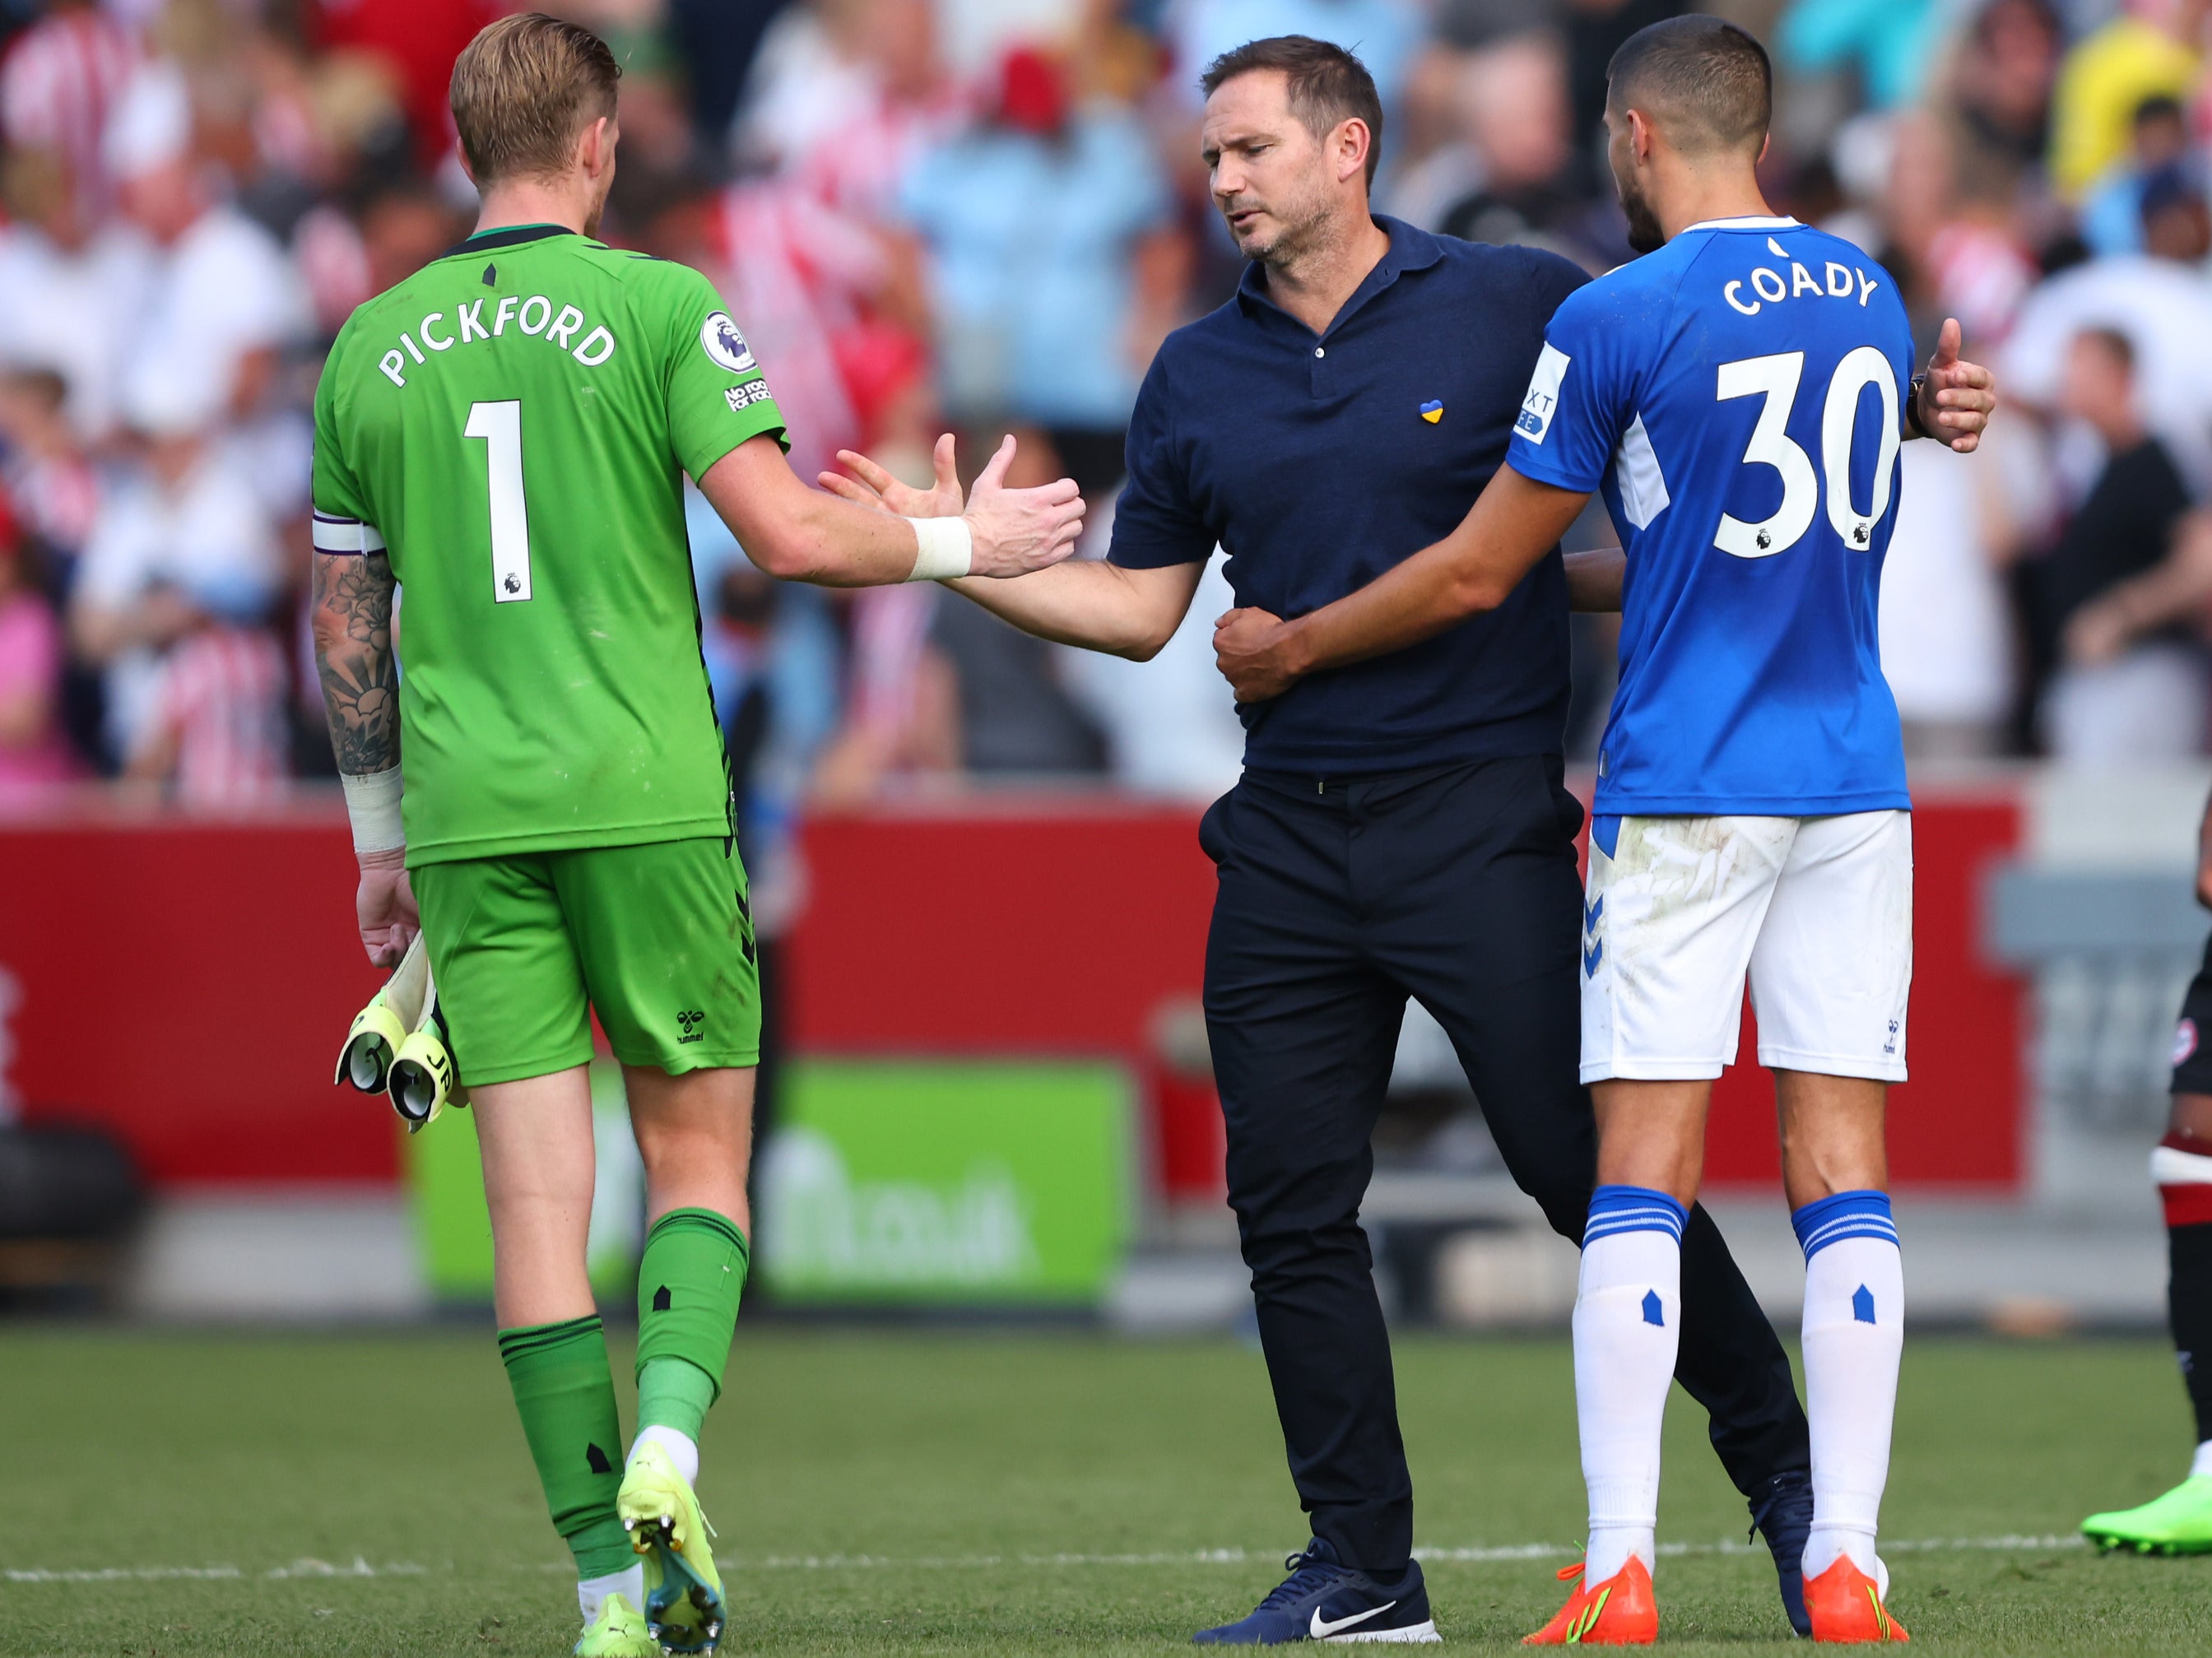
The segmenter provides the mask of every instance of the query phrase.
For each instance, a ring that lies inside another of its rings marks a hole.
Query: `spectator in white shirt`
[[[156,63],[141,69],[125,92],[107,129],[104,154],[127,216],[150,239],[156,251],[146,303],[135,315],[111,317],[107,325],[136,345],[126,375],[165,379],[186,373],[209,377],[219,389],[218,414],[235,418],[253,410],[270,383],[280,347],[307,332],[311,315],[304,288],[283,248],[266,230],[217,196],[213,177],[193,150],[193,111],[185,79],[173,65]]]
[[[177,641],[198,630],[209,613],[234,616],[264,611],[278,587],[277,538],[253,481],[228,450],[206,435],[218,412],[216,385],[205,376],[184,374],[134,379],[128,423],[145,440],[145,459],[103,495],[70,604],[70,629],[78,654],[104,670],[106,746],[118,762],[141,750],[157,715],[154,706],[163,656]]]
[[[1899,711],[1907,758],[1915,762],[1992,757],[2003,751],[2014,695],[2013,623],[2003,580],[2014,547],[1999,527],[2011,520],[1990,498],[2007,482],[2004,454],[1960,457],[1938,445],[1917,443],[1899,452],[1904,480],[1899,517],[1881,575],[1879,632],[1881,665]]]
[[[122,367],[143,342],[135,321],[143,310],[155,258],[150,246],[133,228],[111,224],[96,228],[84,213],[67,161],[59,150],[17,149],[5,153],[4,195],[13,222],[0,226],[0,366],[13,370],[46,370],[58,375],[66,389],[69,419],[81,441],[99,446],[114,435]]]
[[[2023,306],[1996,367],[2008,400],[2023,408],[2048,411],[2058,404],[2074,340],[2085,329],[2112,328],[2130,340],[2139,370],[2139,394],[2144,422],[2165,444],[2186,479],[2200,491],[2212,486],[2212,293],[2202,265],[2212,246],[2212,216],[2189,175],[2173,169],[2146,181],[2141,198],[2145,238],[2144,252],[2094,260],[2067,270],[2037,288]]]

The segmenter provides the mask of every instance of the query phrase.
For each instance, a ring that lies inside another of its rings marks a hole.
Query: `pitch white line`
[[[11,1583],[83,1583],[127,1581],[164,1581],[183,1579],[242,1579],[247,1575],[234,1566],[191,1567],[148,1567],[93,1570],[65,1570],[15,1568],[0,1570],[0,1579]]]
[[[852,1554],[732,1557],[724,1563],[738,1570],[933,1570],[1061,1567],[1148,1568],[1195,1565],[1238,1565],[1277,1560],[1276,1552],[1220,1548],[1194,1551],[1137,1553],[1071,1552],[902,1557]],[[98,1569],[0,1568],[0,1581],[13,1584],[80,1584],[122,1582],[347,1579],[373,1580],[417,1576],[453,1569],[406,1562],[373,1564],[359,1555],[342,1564],[307,1558],[256,1571],[233,1565],[112,1567]],[[1880,1546],[1886,1554],[1944,1552],[2040,1552],[2086,1547],[2080,1536],[2008,1535],[1990,1537],[1884,1540]],[[1565,1544],[1531,1544],[1417,1548],[1414,1558],[1432,1564],[1499,1564],[1576,1558],[1581,1551]],[[1658,1552],[1667,1557],[1765,1554],[1765,1546],[1730,1539],[1711,1543],[1665,1542]],[[566,1563],[549,1563],[519,1569],[564,1574],[573,1570]]]
[[[854,1555],[732,1557],[735,1568],[758,1570],[793,1570],[974,1569],[1008,1566],[1152,1567],[1203,1564],[1236,1565],[1279,1559],[1276,1552],[1226,1548],[1183,1552],[1141,1553],[1079,1553],[902,1557]],[[1880,1546],[1885,1553],[1960,1552],[2017,1552],[2078,1549],[2086,1546],[2080,1536],[2008,1535],[1993,1537],[1883,1540]],[[1580,1557],[1580,1548],[1565,1544],[1531,1543],[1517,1545],[1415,1548],[1414,1558],[1434,1564],[1501,1564]],[[1660,1553],[1668,1558],[1767,1553],[1765,1544],[1729,1539],[1710,1543],[1672,1542],[1660,1545]]]
[[[357,1554],[350,1563],[342,1564],[307,1558],[253,1573],[234,1565],[112,1567],[99,1569],[0,1568],[0,1581],[14,1583],[89,1583],[127,1581],[243,1580],[250,1576],[263,1580],[398,1577],[425,1575],[430,1569],[413,1563],[396,1562],[376,1567]]]

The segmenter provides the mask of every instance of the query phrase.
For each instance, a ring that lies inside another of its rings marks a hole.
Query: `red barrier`
[[[1080,794],[1060,803],[1030,797],[942,808],[898,808],[814,820],[805,830],[811,901],[790,949],[787,987],[795,1046],[824,1050],[961,1053],[1019,1051],[1143,1053],[1149,1023],[1164,1003],[1199,994],[1214,871],[1197,846],[1195,810]]]
[[[0,826],[0,965],[18,981],[12,1085],[30,1120],[96,1122],[122,1135],[149,1175],[158,1181],[392,1181],[398,1171],[392,1116],[387,1108],[329,1082],[348,1021],[380,981],[358,944],[352,918],[354,866],[342,810],[333,802],[256,822],[217,823],[103,812]]]
[[[1129,805],[1102,815],[1091,802],[1056,811],[1014,799],[981,817],[975,806],[902,809],[815,822],[806,831],[813,902],[791,952],[794,1040],[800,1048],[936,1052],[1113,1050],[1145,1057],[1151,1020],[1163,1004],[1198,994],[1212,872],[1195,845],[1195,811]],[[1893,1177],[1904,1183],[2012,1188],[2024,1172],[2021,985],[1986,967],[1975,933],[1982,872],[2019,845],[2021,816],[2014,788],[1923,792],[1915,816],[1916,969],[1908,1045],[1913,1078],[1892,1095]],[[1709,1138],[1709,1179],[1773,1187],[1779,1174],[1771,1079],[1756,1064],[1756,1027],[1747,1009],[1739,1060],[1717,1086]],[[1207,1090],[1153,1081],[1155,1173],[1170,1194],[1204,1198],[1219,1191],[1218,1111]],[[954,937],[962,942],[957,963],[943,949]]]
[[[110,1126],[161,1181],[389,1180],[395,1178],[394,1127],[386,1109],[327,1081],[345,1023],[377,983],[353,936],[350,856],[336,799],[246,823],[123,815],[95,801],[75,815],[0,823],[0,965],[19,990],[0,1051],[28,1116]],[[1199,1198],[1219,1192],[1219,1122],[1209,1090],[1162,1078],[1150,1035],[1161,1010],[1198,994],[1213,872],[1195,845],[1195,810],[1086,794],[971,798],[817,820],[805,832],[812,902],[786,955],[793,1045],[812,1052],[1109,1054],[1125,1056],[1153,1096],[1154,1174],[1170,1192]],[[1918,947],[1910,1049],[1915,1079],[1895,1094],[1893,1167],[1901,1181],[2003,1187],[2017,1183],[2023,1165],[2020,987],[1982,966],[1973,935],[1979,871],[2019,841],[2019,810],[2009,793],[1925,799],[1916,817]],[[1747,1030],[1742,1058],[1717,1098],[1710,1172],[1716,1181],[1772,1181],[1771,1097]]]
[[[1907,1035],[1910,1080],[1891,1090],[1887,1122],[1892,1179],[1901,1183],[2014,1189],[2025,1173],[2026,1091],[2023,1074],[2021,987],[2018,980],[1990,970],[1978,945],[1978,900],[1984,872],[2019,848],[2022,817],[2014,790],[1941,795],[1917,790],[1913,824],[1915,876],[1915,963]],[[1756,1023],[1747,1008],[1737,1061],[1717,1085],[1707,1137],[1707,1179],[1717,1183],[1756,1182],[1767,1190],[1778,1190],[1780,1164],[1771,1077],[1757,1065]]]
[[[1195,809],[1085,794],[1056,802],[1030,797],[882,809],[866,815],[817,818],[805,829],[811,903],[785,957],[793,1042],[803,1049],[930,1054],[1106,1052],[1127,1055],[1148,1094],[1151,1175],[1158,1190],[1178,1199],[1218,1200],[1224,1190],[1222,1121],[1212,1087],[1167,1076],[1152,1050],[1152,1029],[1164,1010],[1199,997],[1215,874],[1197,845]]]

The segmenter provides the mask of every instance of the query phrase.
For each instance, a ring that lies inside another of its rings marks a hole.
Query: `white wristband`
[[[906,519],[915,529],[918,544],[917,559],[907,581],[937,580],[966,576],[972,571],[973,540],[969,525],[961,516]]]
[[[402,814],[402,768],[397,766],[373,774],[340,774],[351,826],[354,847],[358,855],[404,847],[405,841]]]

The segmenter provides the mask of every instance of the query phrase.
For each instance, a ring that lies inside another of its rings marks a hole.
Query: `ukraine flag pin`
[[[1441,400],[1431,399],[1419,405],[1419,412],[1424,421],[1432,425],[1440,422],[1443,412],[1443,405]]]

